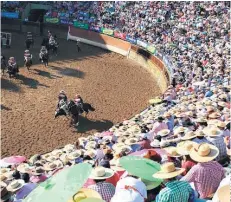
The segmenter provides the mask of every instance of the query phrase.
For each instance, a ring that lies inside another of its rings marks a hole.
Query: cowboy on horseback
[[[10,57],[8,61],[8,71],[6,71],[10,74],[8,75],[14,74],[12,75],[17,75],[15,74],[19,72],[19,71],[16,61],[14,57]]]
[[[31,62],[32,65],[32,54],[28,51],[30,50],[25,50],[24,55],[24,62],[29,61]]]
[[[42,60],[43,56],[48,54],[47,48],[44,46],[42,46],[40,51],[39,58],[40,56],[40,60]]]
[[[83,101],[82,97],[78,94],[76,95],[74,100],[76,105],[80,107],[82,110],[83,111],[84,111],[83,106]]]

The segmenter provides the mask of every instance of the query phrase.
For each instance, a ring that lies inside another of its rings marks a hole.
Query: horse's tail
[[[93,107],[89,104],[88,104],[90,112],[91,111],[95,111],[95,108]]]

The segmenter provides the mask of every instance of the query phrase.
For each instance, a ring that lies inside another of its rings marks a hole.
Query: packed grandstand
[[[66,202],[102,201],[111,202],[198,202],[202,201],[225,202],[230,200],[230,188],[229,184],[230,174],[230,68],[230,2],[125,2],[112,2],[50,2],[51,9],[45,14],[45,18],[58,18],[60,22],[67,22],[71,25],[78,24],[80,28],[87,29],[98,32],[102,28],[118,34],[119,38],[143,47],[156,47],[149,52],[156,55],[168,56],[171,63],[171,82],[164,94],[157,98],[150,100],[150,107],[131,118],[115,125],[107,131],[90,136],[78,138],[74,144],[69,144],[60,149],[56,149],[46,154],[37,154],[28,159],[21,156],[1,159],[1,201],[51,202],[55,201]],[[2,7],[5,12],[16,12],[22,10],[26,4],[3,2]]]

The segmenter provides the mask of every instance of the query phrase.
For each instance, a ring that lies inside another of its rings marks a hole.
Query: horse
[[[6,61],[4,56],[1,56],[1,66],[2,74],[4,75],[5,70],[7,65],[6,66]]]
[[[85,113],[86,116],[90,111],[95,111],[95,108],[90,105],[92,104],[87,103],[83,103],[83,104],[82,108]],[[79,111],[81,112],[83,110]],[[82,114],[84,112],[80,113]]]
[[[40,53],[39,56],[40,60],[45,66],[46,68],[48,66],[48,62],[49,58],[48,52],[47,54],[44,54]]]
[[[25,61],[24,66],[26,66],[29,71],[30,66],[31,68],[32,63],[32,59],[30,58],[25,58]]]
[[[48,51],[52,51],[52,54],[57,56],[58,52],[58,46],[59,46],[56,40],[54,43],[49,43],[48,47]]]
[[[26,45],[26,49],[28,49],[29,51],[30,47],[31,45],[33,48],[34,42],[32,38],[32,40],[30,39],[26,39],[25,43]]]
[[[18,72],[19,72],[18,65],[16,64],[14,65],[8,65],[7,69],[8,67],[7,74],[8,72],[10,79],[12,76],[12,74],[15,78]]]

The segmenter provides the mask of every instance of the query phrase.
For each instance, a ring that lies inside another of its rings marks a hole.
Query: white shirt
[[[124,193],[126,195],[130,195],[131,193],[136,191],[126,190],[125,187],[126,185],[130,186],[138,190],[140,196],[141,195],[142,195],[141,199],[146,198],[147,198],[147,194],[146,185],[140,180],[129,176],[119,180],[116,186],[115,195],[121,195],[121,193]],[[126,200],[123,201],[119,200],[121,202],[125,202]],[[143,200],[139,201],[141,202]],[[132,195],[134,195],[133,193]],[[140,198],[139,196],[138,198]]]

